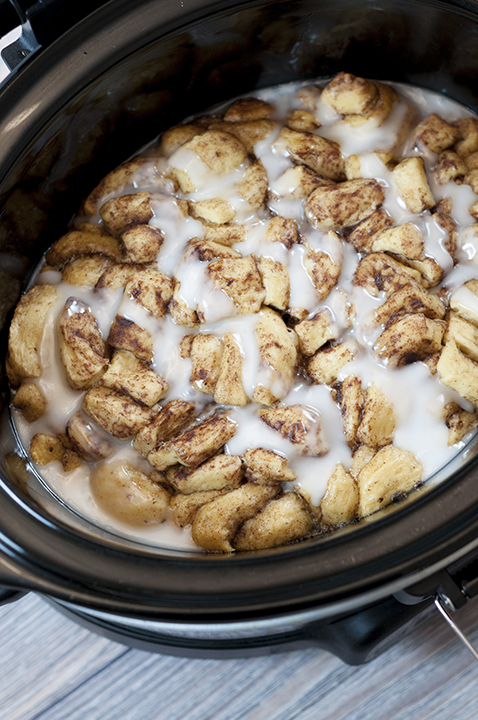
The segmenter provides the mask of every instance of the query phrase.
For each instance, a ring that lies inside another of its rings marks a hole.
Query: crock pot
[[[478,3],[434,0],[220,0],[112,0],[106,3],[86,4],[66,30],[70,9],[62,14],[58,2],[23,3],[24,41],[10,51],[9,58],[27,55],[0,89],[0,249],[2,281],[2,354],[12,307],[37,260],[51,243],[64,232],[80,201],[103,176],[161,131],[186,116],[234,96],[277,83],[332,75],[342,69],[365,77],[411,83],[443,93],[478,111]],[[330,537],[318,538],[271,550],[221,555],[167,551],[130,542],[87,523],[50,495],[27,462],[10,422],[7,389],[4,383],[0,454],[0,586],[4,602],[35,590],[79,622],[113,639],[150,650],[199,657],[231,657],[315,645],[333,652],[351,664],[371,659],[439,595],[450,609],[459,608],[478,592],[478,446],[473,442],[432,481],[400,503]],[[15,24],[17,2],[8,7],[9,23]]]

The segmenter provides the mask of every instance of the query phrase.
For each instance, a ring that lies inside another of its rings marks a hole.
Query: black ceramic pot
[[[365,77],[411,83],[442,92],[477,111],[478,107],[478,3],[413,0],[273,0],[183,0],[110,0],[54,40],[48,32],[48,16],[37,26],[45,45],[18,67],[0,90],[0,248],[3,306],[12,307],[28,274],[48,246],[63,232],[80,201],[104,174],[161,131],[191,113],[256,88],[301,79],[329,76],[343,69]],[[317,644],[356,664],[370,658],[438,592],[457,608],[474,595],[478,538],[478,460],[473,445],[441,472],[442,482],[354,527],[324,539],[316,539],[273,550],[221,556],[162,551],[121,540],[85,522],[54,500],[21,460],[9,422],[8,399],[5,394],[0,447],[0,580],[6,600],[16,591],[35,590],[90,627],[126,643],[175,654],[222,657]],[[4,313],[1,319],[7,327],[11,315]]]

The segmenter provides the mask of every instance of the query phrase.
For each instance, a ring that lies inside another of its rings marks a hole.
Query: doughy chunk
[[[163,406],[152,422],[140,429],[134,439],[133,444],[134,448],[145,457],[161,443],[173,438],[192,422],[195,416],[195,408],[194,404],[178,399],[170,401]]]
[[[286,121],[286,125],[291,129],[301,132],[312,132],[320,127],[320,123],[312,113],[302,109],[298,109],[291,112]]]
[[[95,286],[95,291],[99,291],[104,288],[117,289],[124,287],[134,274],[140,270],[142,270],[149,266],[133,264],[119,263],[108,267],[99,278]]]
[[[448,438],[448,445],[450,446],[455,444],[462,440],[468,433],[478,426],[478,413],[465,411],[456,403],[451,402],[444,406],[444,418],[449,431]]]
[[[88,391],[83,401],[83,408],[87,414],[109,433],[120,439],[127,439],[132,437],[143,427],[152,421],[156,413],[151,409],[143,406],[123,394],[101,386],[95,386]]]
[[[30,446],[30,454],[33,460],[40,465],[44,466],[53,461],[59,461],[62,465],[64,471],[67,472],[74,470],[81,464],[81,459],[75,452],[65,447],[60,438],[51,434],[38,433],[32,439]]]
[[[273,486],[259,485],[251,483],[246,484],[224,495],[201,507],[195,514],[192,524],[192,535],[194,542],[207,550],[215,552],[234,552],[232,541],[240,524],[252,517],[270,500],[278,493],[279,489]]]
[[[457,127],[451,125],[442,119],[439,115],[432,113],[420,121],[415,130],[414,137],[416,143],[420,145],[422,143],[427,146],[430,151],[434,153],[439,153],[445,150],[451,146],[461,138],[461,134]]]
[[[258,402],[269,405],[285,396],[290,389],[292,383],[297,354],[295,339],[295,334],[287,328],[282,318],[273,311],[264,307],[258,318],[255,329],[255,333],[259,348],[260,366],[259,380],[254,390],[252,400]]]
[[[354,452],[352,457],[352,461],[350,469],[350,473],[356,480],[361,471],[376,454],[376,449],[369,447],[365,445],[360,445]]]
[[[223,344],[220,338],[210,334],[199,334],[194,337],[191,344],[190,355],[192,362],[192,370],[190,378],[190,382],[195,389],[209,395],[213,395],[220,374],[221,366],[221,360],[223,353]]]
[[[314,382],[318,384],[326,384],[331,385],[337,380],[337,376],[340,371],[345,365],[353,360],[357,352],[357,347],[352,343],[347,341],[321,349],[311,358],[307,366],[307,370],[309,375]]]
[[[204,132],[204,129],[192,123],[182,124],[171,127],[162,134],[159,149],[160,154],[168,158],[182,145],[189,141],[195,136]]]
[[[422,288],[417,284],[411,282],[396,292],[391,294],[387,300],[374,311],[376,324],[383,324],[387,327],[396,322],[406,314],[421,313],[429,318],[436,319],[443,319],[446,312],[445,306],[438,296],[433,295]]]
[[[176,325],[185,325],[193,328],[199,325],[199,319],[196,310],[187,306],[187,305],[182,299],[180,295],[180,283],[177,281],[174,286],[172,298],[171,298],[168,309],[172,319]]]
[[[378,96],[376,102],[362,113],[346,115],[344,119],[353,126],[359,126],[369,121],[374,127],[380,127],[389,117],[399,96],[395,89],[388,85],[377,82],[375,84],[378,91]],[[385,148],[383,146],[379,149],[388,149],[392,152],[395,147],[399,147],[409,129],[414,113],[409,107],[400,127],[396,130],[395,142]]]
[[[254,517],[246,520],[233,539],[232,544],[236,550],[252,550],[270,548],[296,541],[312,532],[314,525],[312,517],[308,511],[306,501],[296,493],[290,492],[277,499],[272,500]]]
[[[357,431],[361,421],[364,399],[364,394],[362,390],[360,377],[354,376],[347,376],[343,381],[340,387],[341,408],[343,421],[344,433],[349,447],[353,448],[357,441]]]
[[[470,401],[473,405],[478,407],[478,363],[467,357],[459,350],[455,341],[451,337],[445,345],[441,353],[437,366],[437,370],[441,380],[444,384],[455,390],[465,399]]]
[[[318,188],[311,193],[305,203],[305,214],[315,229],[335,229],[351,227],[371,215],[384,201],[385,197],[383,188],[378,182],[372,179],[356,179],[329,186]]]
[[[372,251],[386,251],[399,254],[411,259],[420,259],[424,251],[424,241],[421,233],[415,224],[411,222],[406,223],[384,231],[372,242]]]
[[[82,390],[91,387],[103,374],[109,363],[106,353],[106,345],[102,337],[97,323],[88,306],[82,301],[75,298],[69,298],[59,318],[59,342],[61,359],[65,370],[68,383],[73,389]]]
[[[392,445],[388,445],[377,452],[358,475],[359,498],[358,517],[367,516],[392,502],[394,496],[409,492],[421,479],[423,472],[423,466],[417,460],[412,453]]]
[[[393,171],[393,175],[400,195],[410,212],[418,214],[425,210],[433,208],[436,203],[428,183],[423,159],[419,157],[408,157],[397,164]]]
[[[337,181],[345,180],[344,165],[339,144],[309,132],[300,132],[284,127],[280,132],[277,139],[273,145],[279,149],[282,145],[295,161],[308,167],[318,174],[330,179]]]
[[[63,458],[64,447],[60,439],[53,435],[40,433],[33,436],[30,446],[30,454],[33,460],[38,464],[43,466],[53,461],[57,460],[61,462],[62,456]]]
[[[456,121],[452,124],[459,130],[461,138],[456,143],[454,147],[455,151],[462,157],[466,157],[478,150],[478,121],[476,118],[468,117]]]
[[[298,447],[302,455],[319,456],[326,454],[329,448],[322,425],[320,415],[312,411],[308,408],[298,405],[284,406],[279,405],[260,411],[259,415],[264,423],[276,431],[283,437]]]
[[[445,336],[445,343],[450,339],[453,339],[460,351],[472,359],[478,362],[478,327],[474,324],[465,319],[455,312],[451,311],[448,317],[448,327]]]
[[[262,284],[265,290],[264,304],[280,310],[286,310],[289,305],[290,297],[290,281],[287,268],[280,262],[268,257],[262,256],[257,263],[258,269],[261,276]]]
[[[328,480],[325,494],[322,499],[320,505],[322,516],[322,522],[328,525],[339,526],[349,522],[356,517],[359,495],[357,484],[353,476],[347,472],[341,463],[338,463]]]
[[[156,270],[151,268],[136,272],[125,286],[125,295],[128,295],[141,305],[157,318],[161,318],[165,316],[170,301],[173,293],[174,283],[172,279]]]
[[[154,214],[151,205],[152,196],[147,190],[135,193],[113,198],[105,202],[101,207],[100,214],[109,233],[115,237],[120,237],[129,227],[148,224]]]
[[[334,109],[338,113],[342,115],[361,114],[365,112],[377,101],[378,95],[378,89],[374,83],[363,78],[344,72],[340,72],[332,81],[327,84],[322,93],[321,98],[329,103]]]
[[[246,149],[240,140],[232,135],[226,132],[215,130],[209,130],[204,133],[197,135],[184,145],[183,147],[197,154],[198,156],[212,172],[221,175],[228,173],[236,168],[246,160],[247,154]]]
[[[313,113],[317,108],[317,104],[320,97],[323,91],[321,87],[314,85],[304,87],[300,88],[295,95],[295,98],[300,105]]]
[[[149,225],[134,225],[126,230],[120,237],[125,249],[125,255],[128,261],[132,263],[146,263],[154,261],[162,245],[164,238],[163,234],[160,230]]]
[[[205,228],[204,241],[208,242],[211,241],[215,243],[229,248],[233,245],[244,241],[246,237],[246,229],[244,225],[234,225],[215,226],[206,226]]]
[[[260,309],[265,296],[265,291],[262,286],[260,274],[255,259],[250,255],[239,259],[221,258],[210,263],[207,268],[206,274],[219,289],[223,290],[234,303],[239,314],[257,313]]]
[[[253,97],[249,97],[240,99],[234,102],[225,113],[224,119],[230,122],[234,122],[250,120],[259,120],[267,118],[274,113],[275,107],[269,103]]]
[[[151,362],[153,355],[153,343],[150,333],[132,321],[118,314],[111,325],[107,340],[108,344],[117,349],[131,352],[138,358],[147,362]]]
[[[23,381],[13,399],[12,405],[20,411],[27,422],[31,423],[34,422],[44,415],[47,403],[44,395],[39,386],[33,382]]]
[[[87,230],[73,230],[67,233],[56,242],[52,246],[46,254],[46,259],[48,264],[56,268],[62,267],[67,263],[78,257],[85,255],[100,255],[108,257],[112,260],[118,262],[121,258],[121,251],[118,240],[111,236],[105,233],[99,233],[94,231],[94,226],[90,226]]]
[[[179,492],[185,494],[228,488],[232,489],[238,486],[244,476],[244,468],[240,457],[226,454],[220,454],[203,463],[198,468],[188,469],[180,465],[169,469],[166,474],[168,482]]]
[[[340,275],[342,267],[342,261],[336,262],[325,252],[320,251],[316,251],[308,247],[303,259],[303,265],[306,271],[313,283],[317,292],[318,299],[323,300],[328,296],[333,288],[336,284]]]
[[[455,152],[451,150],[445,150],[438,155],[436,167],[434,171],[434,175],[437,181],[441,185],[445,185],[450,181],[464,176],[468,171],[467,163]]]
[[[475,194],[478,194],[478,169],[471,170],[464,176],[463,181],[464,183],[469,185]]]
[[[478,279],[473,279],[468,281],[460,288],[451,295],[450,300],[450,307],[463,318],[472,322],[478,325],[478,312],[474,306],[478,299]]]
[[[357,430],[356,438],[359,442],[372,447],[381,447],[387,445],[392,442],[395,429],[395,419],[392,405],[378,387],[372,384],[366,391],[361,420]]]
[[[374,345],[374,349],[378,357],[385,359],[390,367],[398,367],[421,360],[427,356],[437,352],[441,349],[443,336],[447,324],[439,320],[432,320],[421,314],[406,315],[406,316],[386,329],[380,336]]]
[[[296,478],[295,474],[289,466],[288,459],[276,452],[262,448],[256,448],[247,451],[244,455],[244,461],[246,468],[246,477],[251,480],[259,484],[279,484],[283,482],[293,482]]]
[[[154,371],[146,366],[144,362],[127,352],[121,351],[114,354],[108,369],[101,379],[100,384],[129,396],[144,405],[152,407],[167,393],[168,385],[164,379]]]
[[[235,434],[237,424],[226,416],[216,412],[216,414],[198,424],[194,425],[174,439],[164,443],[148,454],[147,458],[151,465],[159,470],[165,470],[172,465],[179,464],[189,467],[196,467],[211,457]]]
[[[241,256],[239,252],[228,246],[212,240],[203,240],[195,238],[187,243],[183,257],[189,258],[188,257],[193,256],[203,262],[209,262],[218,258],[240,258]]]
[[[293,245],[299,241],[299,234],[296,221],[292,219],[279,216],[275,216],[270,221],[266,231],[266,239],[271,242],[281,242],[289,250]]]
[[[238,184],[237,189],[240,196],[252,209],[257,210],[264,204],[268,190],[268,177],[267,172],[261,161],[257,160],[246,169],[243,179]]]
[[[232,122],[228,121],[212,123],[209,129],[212,130],[222,131],[232,135],[242,142],[244,146],[249,153],[253,153],[256,144],[271,134],[276,124],[272,120],[266,119],[261,119],[259,120],[248,120]]]
[[[454,257],[456,249],[457,237],[457,226],[454,220],[450,215],[451,211],[451,199],[444,199],[437,204],[434,214],[434,219],[438,226],[445,231],[446,235],[443,241],[443,245],[452,258]]]
[[[351,231],[347,236],[347,240],[353,244],[357,252],[364,253],[368,253],[372,252],[373,244],[376,239],[386,230],[393,226],[393,221],[389,214],[381,207],[366,218],[353,227]]]
[[[284,171],[274,183],[270,189],[272,193],[281,197],[289,199],[301,200],[313,192],[316,188],[334,184],[334,181],[323,177],[319,175],[309,168],[303,165],[297,165]]]
[[[179,493],[171,497],[170,504],[171,518],[175,525],[182,528],[191,524],[196,513],[199,508],[217,498],[229,492],[229,488],[223,488],[225,489],[215,490],[200,491],[189,494]]]
[[[146,160],[144,157],[138,157],[113,170],[105,176],[90,194],[85,201],[84,206],[85,213],[90,216],[95,215],[97,211],[99,201],[104,197],[114,192],[122,189],[132,178],[137,171],[142,167]]]
[[[429,288],[434,287],[443,280],[444,272],[442,268],[434,258],[426,257],[420,260],[413,260],[403,257],[403,263],[418,271],[421,277],[420,281],[423,286]]]
[[[112,260],[107,257],[99,255],[92,255],[90,256],[82,256],[69,262],[64,268],[62,272],[62,280],[72,285],[84,287],[91,287],[95,286],[101,276],[103,275],[107,268],[111,266]]]
[[[239,346],[234,337],[234,333],[226,333],[223,337],[223,350],[221,356],[219,373],[214,390],[214,399],[217,404],[241,406],[245,406],[249,402],[242,383],[242,356]]]
[[[420,272],[399,262],[385,253],[372,253],[361,260],[358,265],[353,281],[354,285],[361,286],[374,297],[378,297],[380,291],[384,291],[388,295],[398,291],[410,284],[412,280],[421,285],[423,280]]]
[[[35,286],[22,296],[15,310],[9,331],[8,350],[6,365],[7,373],[9,380],[13,386],[18,386],[23,379],[40,377],[42,372],[40,357],[40,346],[48,313],[57,297],[57,291],[55,286],[45,284]]]
[[[147,475],[131,464],[118,462],[99,466],[92,473],[90,484],[93,496],[100,508],[107,514],[130,525],[137,526],[161,523],[165,519],[170,497],[168,491],[154,479],[154,474]]]
[[[299,339],[300,352],[304,355],[311,356],[321,347],[327,342],[338,337],[338,330],[332,320],[330,312],[326,309],[318,312],[310,318],[306,318],[293,327]]]
[[[190,202],[189,207],[192,217],[204,220],[205,222],[217,225],[225,224],[231,221],[235,218],[236,212],[233,206],[223,198],[219,197],[215,197],[195,202]]]

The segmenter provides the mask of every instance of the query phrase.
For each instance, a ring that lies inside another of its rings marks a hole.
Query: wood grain
[[[158,655],[131,649],[97,636],[64,617],[40,598],[31,594],[13,604],[0,608],[0,720],[191,720],[352,720],[475,720],[478,716],[478,665],[437,614],[424,621],[420,626],[371,663],[361,667],[349,667],[333,656],[320,650],[293,652],[259,658],[232,660],[191,660]],[[456,617],[473,642],[478,646],[478,604],[470,603]]]

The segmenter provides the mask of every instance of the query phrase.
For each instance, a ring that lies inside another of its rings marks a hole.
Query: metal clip
[[[21,27],[21,33],[19,37],[9,45],[3,48],[1,52],[1,56],[10,71],[14,70],[18,66],[33,52],[40,48],[37,42],[29,22],[27,20]]]
[[[453,608],[453,604],[449,602],[446,596],[436,594],[434,597],[435,604],[440,613],[452,629],[462,642],[472,654],[474,658],[478,661],[478,652],[469,641],[464,634],[456,624],[449,613],[447,607]]]

